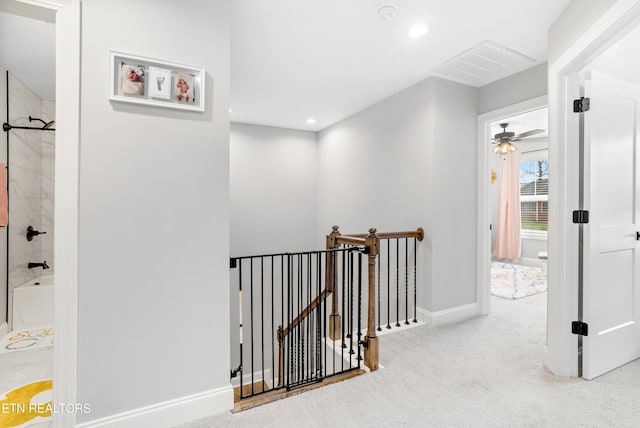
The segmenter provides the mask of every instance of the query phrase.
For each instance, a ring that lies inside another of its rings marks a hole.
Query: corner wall
[[[230,141],[231,248],[231,256],[241,256],[322,249],[316,246],[317,184],[317,133],[264,126],[232,123]]]
[[[421,226],[425,231],[425,240],[419,244],[419,274],[418,306],[429,313],[476,303],[476,287],[475,268],[459,270],[459,266],[476,266],[476,224],[474,220],[476,208],[476,143],[477,89],[438,78],[431,77],[366,109],[319,133],[318,236],[323,237],[335,223],[345,232],[365,233],[370,226],[382,231],[412,230]]]
[[[234,404],[229,379],[229,175],[230,1],[163,1],[86,0],[82,2],[81,123],[79,218],[78,378],[77,401],[91,404],[91,414],[78,414],[79,426],[170,426],[229,409]],[[205,113],[109,102],[109,50],[206,68]]]
[[[531,99],[546,95],[548,92],[548,67],[546,62],[479,88],[478,107],[478,115]]]

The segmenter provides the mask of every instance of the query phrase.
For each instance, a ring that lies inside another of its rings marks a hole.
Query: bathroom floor
[[[47,343],[47,346],[31,347],[21,350],[8,352],[7,347],[3,345],[0,351],[0,427],[28,427],[47,428],[51,426],[51,408],[46,409],[52,398],[53,354],[53,346]],[[21,332],[12,332],[0,341],[4,344]]]

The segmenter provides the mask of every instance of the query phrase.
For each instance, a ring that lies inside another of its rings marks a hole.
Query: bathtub
[[[28,328],[32,326],[53,325],[54,313],[54,295],[53,274],[48,275],[42,275],[13,289],[12,331]]]

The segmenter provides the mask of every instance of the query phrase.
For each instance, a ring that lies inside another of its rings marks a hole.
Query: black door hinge
[[[577,211],[573,211],[573,223],[582,224],[590,223],[589,222],[589,211],[583,210],[575,210]]]
[[[584,336],[588,336],[588,324],[580,321],[573,321],[571,326],[572,334],[574,334]]]
[[[577,99],[573,101],[573,112],[576,113],[580,113],[585,112],[590,110],[590,98],[581,97],[580,99]]]
[[[237,259],[235,258],[230,258],[230,269],[233,269],[237,267]]]

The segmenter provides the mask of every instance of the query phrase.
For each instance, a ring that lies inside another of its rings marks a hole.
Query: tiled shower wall
[[[9,301],[12,302],[12,293],[14,288],[42,274],[42,268],[27,269],[27,263],[32,262],[46,262],[51,268],[43,273],[54,273],[53,249],[54,169],[54,132],[48,131],[20,130],[10,130],[9,143]],[[29,122],[29,116],[41,118],[46,121],[54,120],[55,104],[50,101],[43,101],[13,75],[9,72],[9,120],[12,125],[21,126],[44,126],[40,121]],[[36,236],[30,242],[25,238],[28,225],[47,234]],[[9,309],[9,319],[11,319],[11,303]]]

